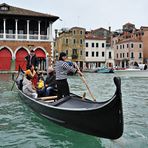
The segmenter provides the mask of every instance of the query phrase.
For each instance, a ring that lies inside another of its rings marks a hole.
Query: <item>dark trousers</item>
[[[68,79],[64,79],[62,80],[56,80],[57,84],[58,93],[58,97],[59,99],[66,96],[69,96],[70,92],[69,90],[69,86],[67,80]]]

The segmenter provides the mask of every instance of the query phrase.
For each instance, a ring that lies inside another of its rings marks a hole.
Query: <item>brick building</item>
[[[20,8],[11,6],[7,4],[4,3],[0,5],[0,70],[18,70],[18,66],[20,65],[24,70],[26,66],[26,62],[24,58],[29,54],[31,49],[33,49],[39,59],[39,69],[44,70],[46,69],[48,65],[51,60],[51,56],[53,47],[52,29],[52,25],[59,17],[47,14],[36,12],[33,11]]]

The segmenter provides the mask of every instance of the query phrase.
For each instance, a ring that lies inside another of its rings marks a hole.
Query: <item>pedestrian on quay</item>
[[[79,70],[71,66],[70,67],[66,61],[66,59],[67,57],[65,52],[61,52],[59,57],[59,61],[57,61],[55,65],[56,79],[57,86],[58,92],[58,99],[63,98],[61,97],[69,96],[70,92],[69,90],[69,86],[67,80],[67,72],[70,72],[77,73],[81,76],[83,76],[83,73]]]

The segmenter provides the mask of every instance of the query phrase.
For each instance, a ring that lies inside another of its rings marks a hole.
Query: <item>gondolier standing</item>
[[[76,69],[71,66],[69,66],[67,62],[65,62],[67,55],[66,57],[66,53],[62,52],[60,54],[59,61],[56,62],[55,68],[56,76],[56,80],[58,91],[58,97],[59,99],[66,96],[69,96],[70,92],[69,90],[69,86],[67,80],[67,72],[70,71],[74,73],[78,73],[81,76],[84,74],[80,71]]]

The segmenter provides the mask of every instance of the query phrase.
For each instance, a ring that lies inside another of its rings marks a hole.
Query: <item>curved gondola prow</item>
[[[121,78],[119,77],[114,77],[114,82],[116,86],[116,88],[115,95],[114,95],[116,99],[116,110],[117,114],[116,115],[118,118],[118,124],[117,129],[118,133],[117,131],[118,134],[112,139],[117,139],[121,137],[123,133],[124,123],[123,119],[123,115],[122,100],[121,85]]]
[[[114,82],[116,86],[116,92],[115,93],[117,94],[121,94],[121,78],[119,77],[114,77]]]

